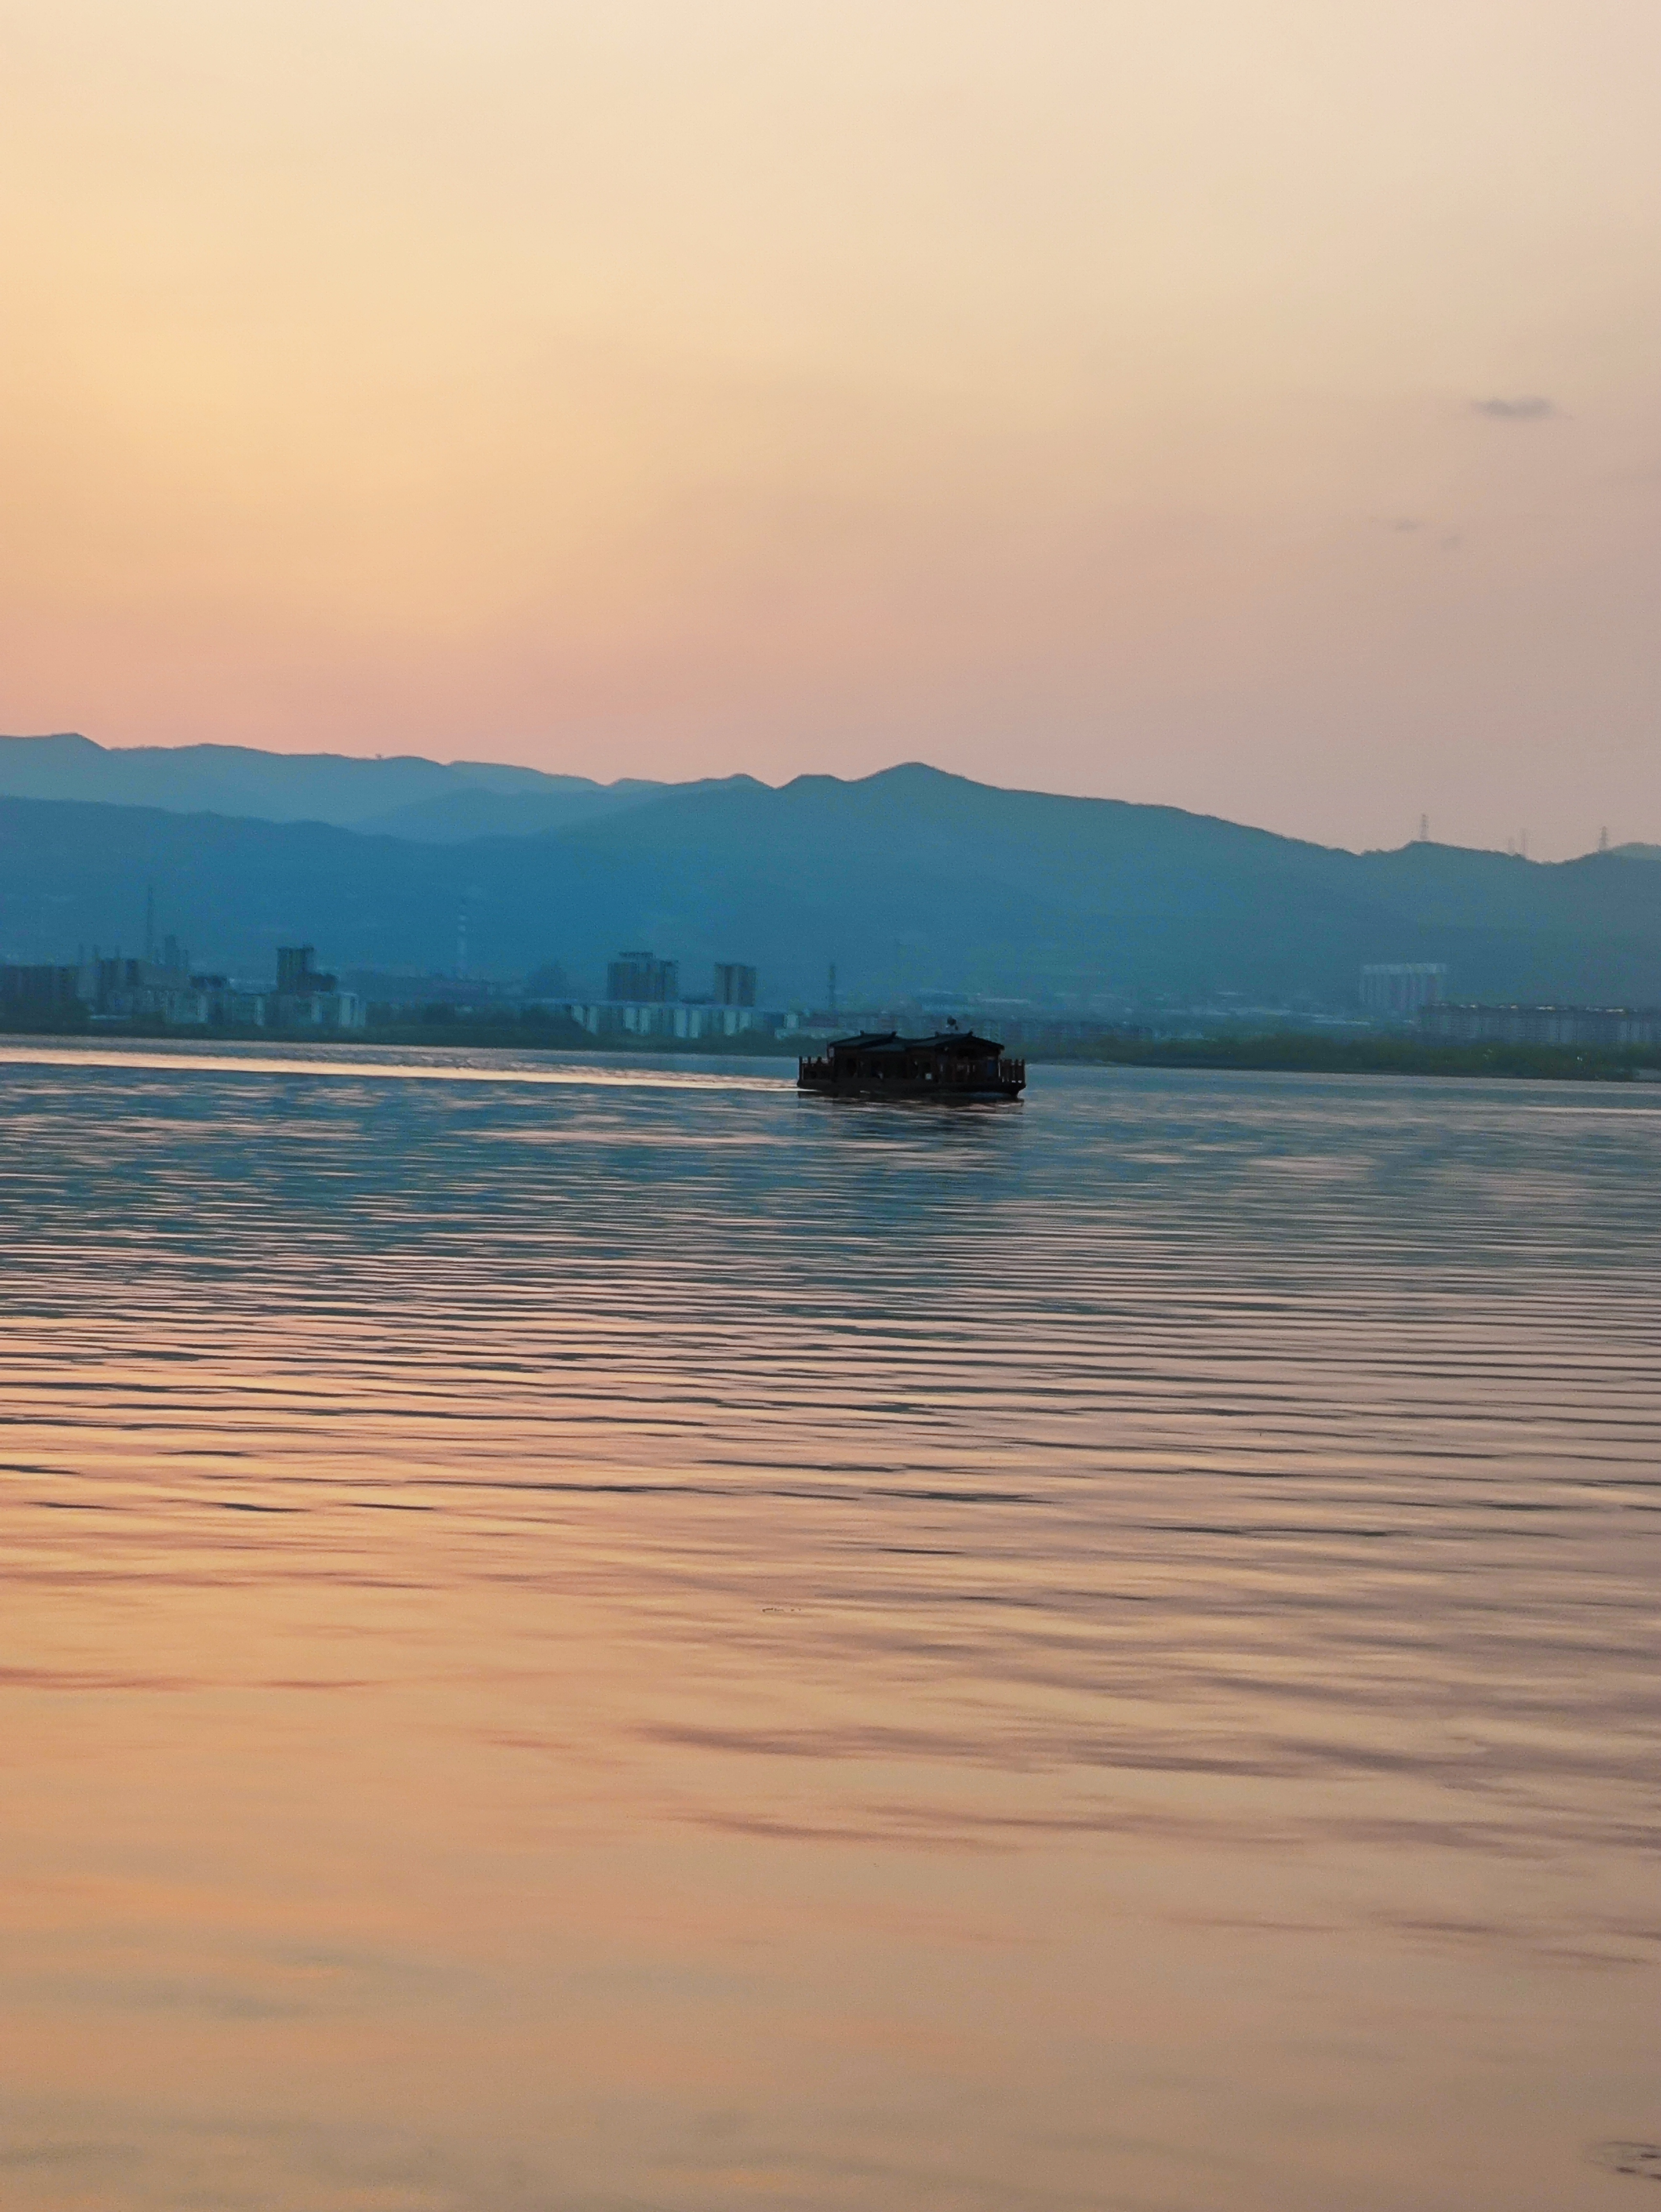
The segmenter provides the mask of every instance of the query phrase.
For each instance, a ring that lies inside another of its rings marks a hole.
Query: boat
[[[948,1024],[947,1029],[926,1037],[906,1037],[894,1031],[867,1032],[829,1042],[823,1054],[800,1060],[798,1089],[830,1096],[871,1098],[934,1098],[953,1102],[1017,1100],[1025,1085],[1025,1062],[1004,1056],[1001,1043]]]

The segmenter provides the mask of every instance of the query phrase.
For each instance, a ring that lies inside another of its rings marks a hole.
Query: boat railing
[[[995,1061],[964,1061],[954,1068],[949,1060],[942,1070],[942,1088],[955,1087],[954,1081],[967,1085],[984,1079],[989,1066],[996,1081],[1025,1085],[1026,1064],[1024,1058],[1001,1057]],[[801,1056],[799,1060],[799,1079],[831,1081],[839,1071],[837,1060],[831,1055]],[[880,1079],[881,1075],[891,1073],[900,1080],[914,1079],[897,1062],[891,1068],[873,1069],[860,1079]]]

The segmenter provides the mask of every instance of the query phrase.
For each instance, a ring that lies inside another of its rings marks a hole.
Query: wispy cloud
[[[1536,421],[1557,416],[1562,412],[1551,398],[1537,395],[1520,395],[1512,397],[1498,396],[1472,400],[1472,410],[1490,418],[1506,421]]]

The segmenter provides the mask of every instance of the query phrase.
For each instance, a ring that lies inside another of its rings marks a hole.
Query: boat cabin
[[[1025,1080],[1024,1061],[1004,1058],[1001,1043],[953,1026],[928,1036],[910,1038],[894,1031],[867,1032],[830,1042],[823,1055],[800,1060],[798,1087],[844,1095],[889,1097],[940,1096],[959,1098],[1018,1097]]]

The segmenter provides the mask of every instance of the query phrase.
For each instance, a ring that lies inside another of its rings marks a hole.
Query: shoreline
[[[1661,1048],[1638,1048],[1614,1054],[1555,1046],[1433,1043],[1403,1037],[1339,1038],[1293,1031],[1159,1040],[1105,1038],[1074,1048],[1024,1048],[1029,1066],[1164,1068],[1176,1070],[1621,1083],[1661,1082]],[[0,1048],[33,1042],[61,1049],[165,1050],[186,1058],[198,1053],[277,1052],[288,1055],[374,1049],[503,1051],[540,1058],[689,1059],[788,1064],[818,1040],[755,1034],[722,1040],[622,1039],[550,1035],[540,1023],[454,1023],[386,1025],[328,1037],[262,1030],[185,1030],[161,1026],[0,1029]]]

